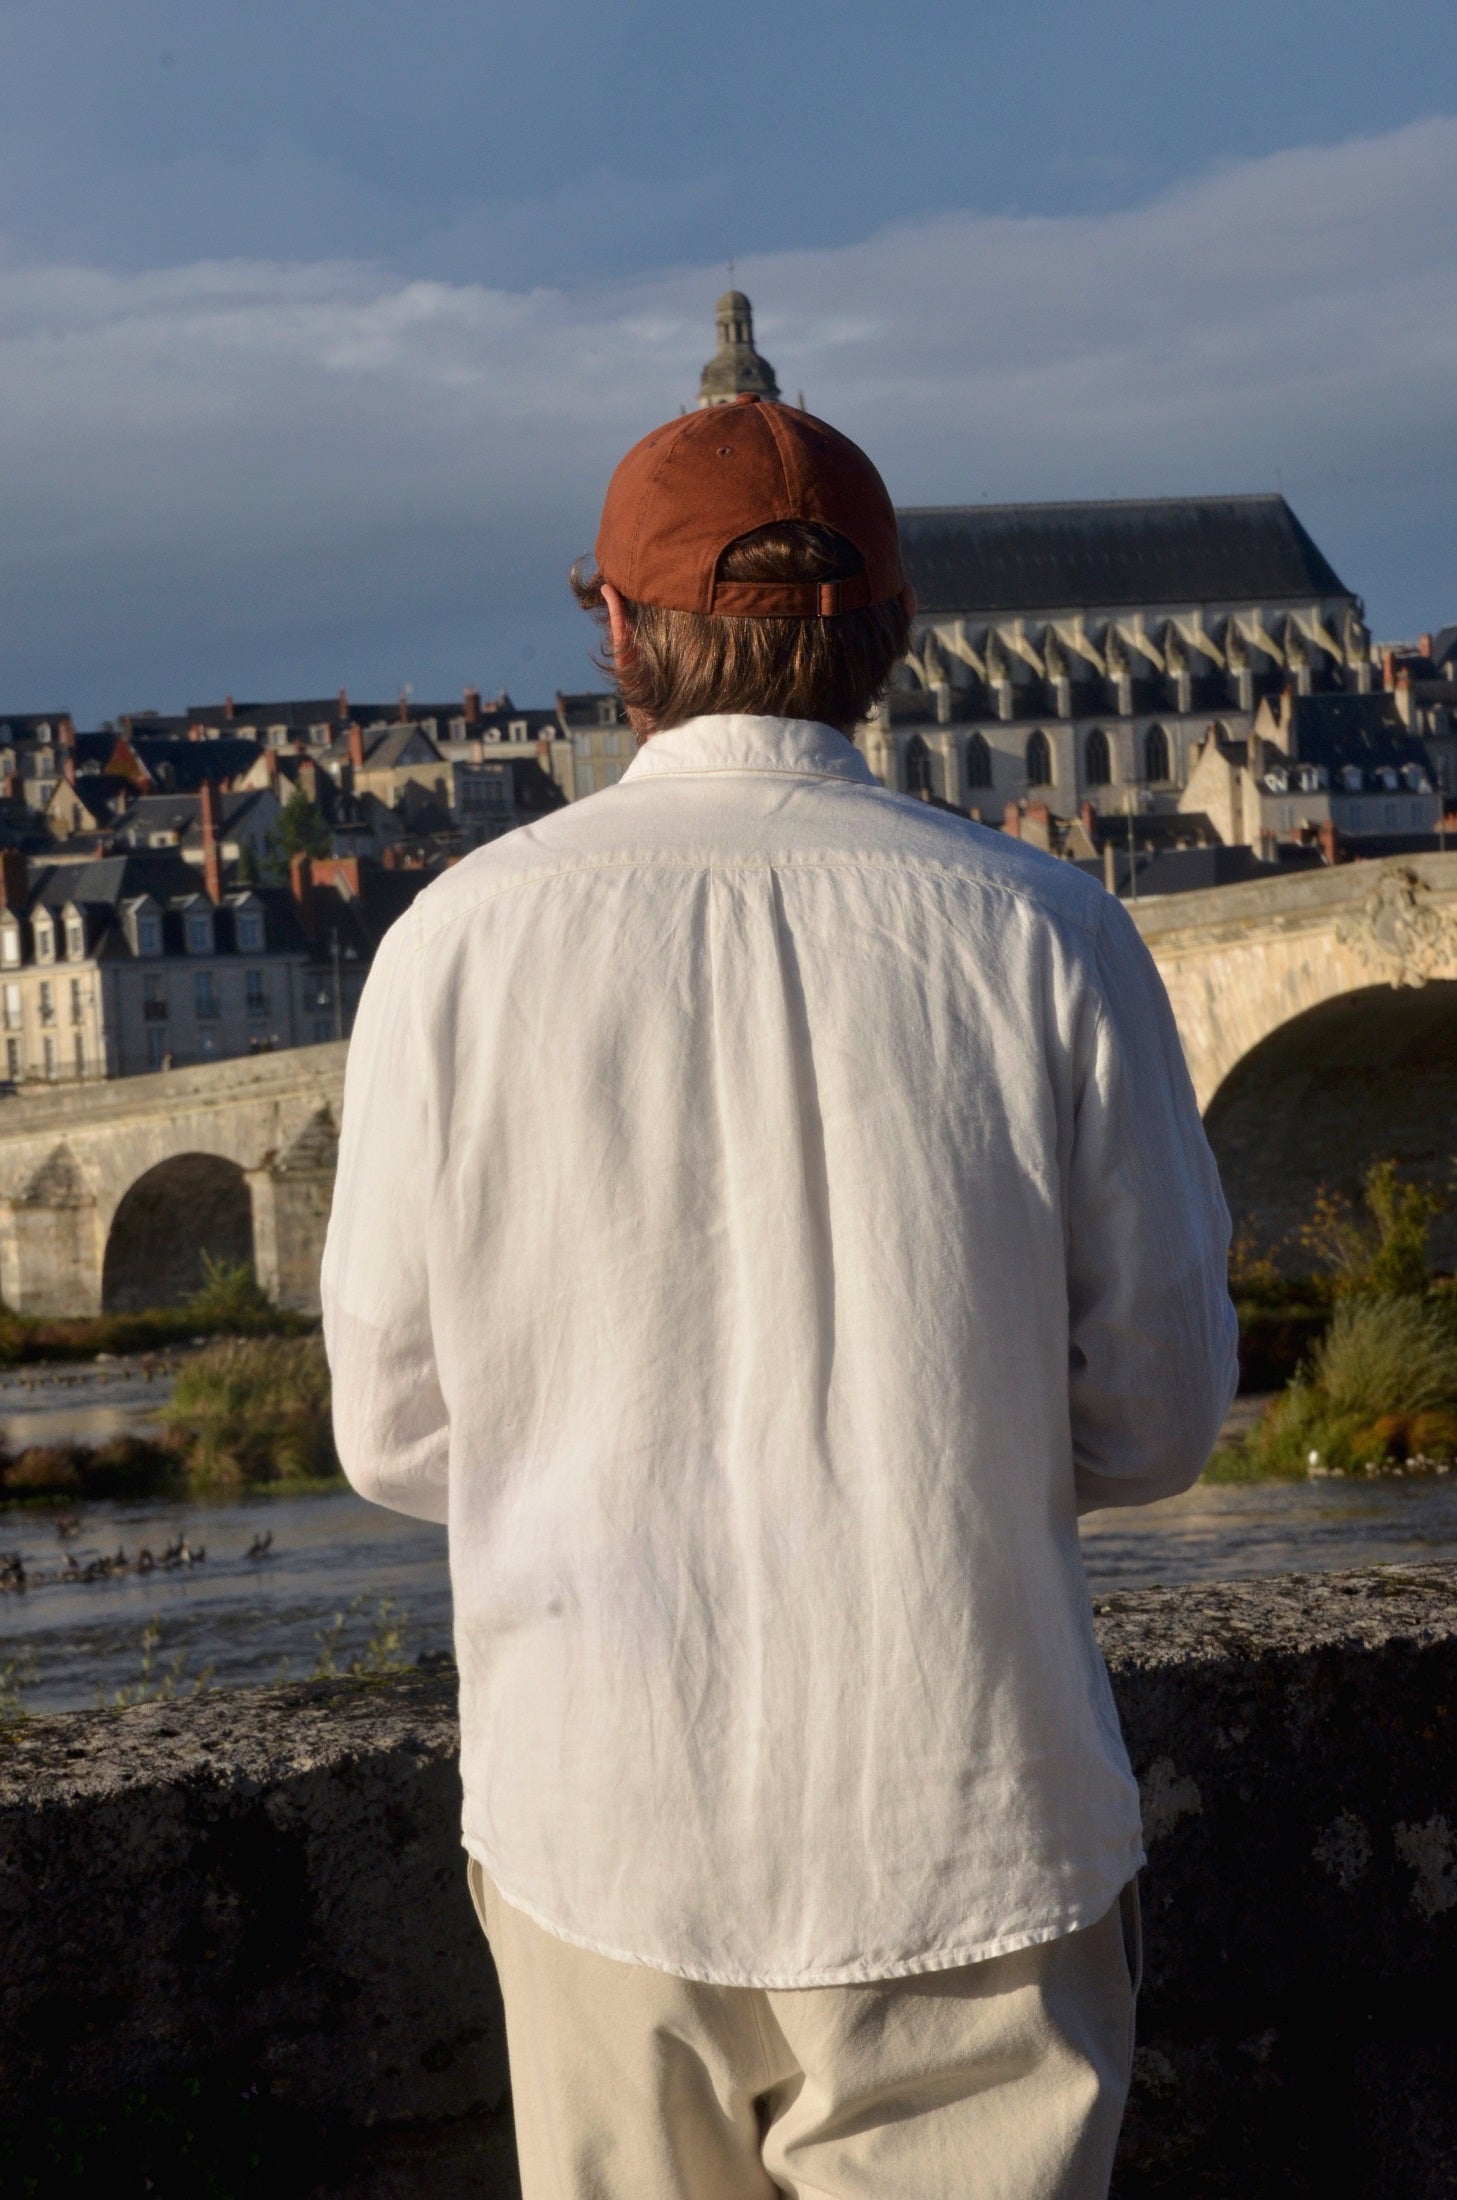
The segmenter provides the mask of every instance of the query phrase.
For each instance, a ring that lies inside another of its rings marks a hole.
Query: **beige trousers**
[[[1129,2081],[1138,1965],[1137,1889],[1133,1884],[1099,1923],[1035,1947],[956,1969],[850,1987],[773,1990],[706,1985],[575,1948],[506,1905],[478,1863],[469,1864],[471,1894],[493,1952],[503,1993],[523,2200],[775,2200],[775,2196],[832,2196],[832,2200],[1105,2200]]]

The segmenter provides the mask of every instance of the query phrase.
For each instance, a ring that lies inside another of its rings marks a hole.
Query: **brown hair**
[[[810,719],[846,732],[869,713],[908,642],[910,621],[904,603],[898,598],[861,610],[820,617],[720,616],[623,601],[633,636],[631,655],[619,665],[605,651],[596,662],[613,677],[622,700],[639,732],[657,732],[703,714],[730,712]],[[845,537],[826,527],[804,521],[779,521],[743,534],[722,553],[719,577],[739,581],[826,581],[846,578],[862,569],[862,558]],[[606,621],[600,574],[585,575],[576,567],[570,581],[579,604]]]

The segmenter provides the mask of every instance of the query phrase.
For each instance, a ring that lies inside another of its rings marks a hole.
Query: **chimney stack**
[[[1014,800],[1010,800],[1005,803],[1002,830],[1012,837],[1021,837],[1022,823],[1022,814],[1019,804]]]
[[[1091,839],[1094,834],[1097,824],[1097,815],[1094,804],[1089,800],[1084,800],[1080,806],[1079,813],[1080,821]]]
[[[68,748],[62,750],[61,763],[61,770],[62,776],[70,787],[74,790],[76,783],[76,765],[74,751]]]
[[[348,756],[351,767],[357,772],[365,768],[365,754],[362,728],[356,723],[351,722],[347,728]]]
[[[301,922],[305,931],[311,935],[313,931],[313,883],[311,858],[301,852],[294,855],[290,862],[290,888],[298,908]]]
[[[203,870],[205,891],[214,906],[222,900],[222,878],[218,842],[218,827],[219,821],[216,790],[212,779],[204,779],[200,792],[200,818],[203,848]]]
[[[410,703],[408,690],[402,690],[400,695],[397,716],[397,722],[402,725],[409,723]]]
[[[23,913],[28,903],[28,883],[24,858],[18,850],[7,848],[0,852],[0,907]]]
[[[1433,636],[1429,633],[1424,633],[1420,638],[1420,653],[1423,658],[1430,661],[1433,654]]]
[[[338,692],[337,705],[337,713],[340,721],[347,721],[349,716],[349,704],[346,689],[342,686]]]
[[[464,690],[464,707],[465,719],[468,726],[473,726],[478,723],[481,715],[481,690],[471,687]]]
[[[234,717],[234,699],[230,694],[224,698],[223,716],[226,721],[231,722]]]
[[[1390,646],[1382,650],[1382,671],[1383,685],[1388,691],[1395,686],[1395,651]]]

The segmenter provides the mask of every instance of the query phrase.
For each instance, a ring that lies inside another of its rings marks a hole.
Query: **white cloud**
[[[692,397],[721,272],[689,268],[608,288],[518,291],[396,278],[369,265],[201,264],[133,275],[0,264],[0,581],[8,602],[0,706],[69,699],[81,710],[207,695],[413,678],[417,689],[508,678],[524,693],[587,677],[583,639],[562,591],[562,568],[589,540],[606,473],[627,442]],[[1386,623],[1457,615],[1457,553],[1447,547],[1457,448],[1450,393],[1457,384],[1457,121],[1437,118],[1379,138],[1236,165],[1132,210],[1086,217],[994,218],[958,213],[902,224],[849,247],[761,257],[741,269],[781,383],[867,443],[902,502],[1273,487],[1276,474],[1336,564]]]

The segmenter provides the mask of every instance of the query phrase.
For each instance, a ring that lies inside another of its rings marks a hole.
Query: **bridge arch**
[[[102,1268],[101,1301],[105,1312],[127,1312],[182,1302],[195,1292],[205,1280],[204,1257],[254,1272],[253,1208],[247,1177],[238,1163],[212,1153],[183,1151],[152,1165],[128,1187],[116,1207],[106,1239]]]
[[[1405,1176],[1448,1186],[1457,1162],[1457,977],[1414,987],[1367,985],[1331,997],[1290,1017],[1252,1046],[1223,1078],[1204,1117],[1235,1225],[1291,1273],[1312,1264],[1298,1237],[1322,1186],[1354,1197],[1371,1162],[1392,1156]],[[1432,1247],[1437,1266],[1457,1268],[1457,1213],[1447,1212],[1433,1224]]]

